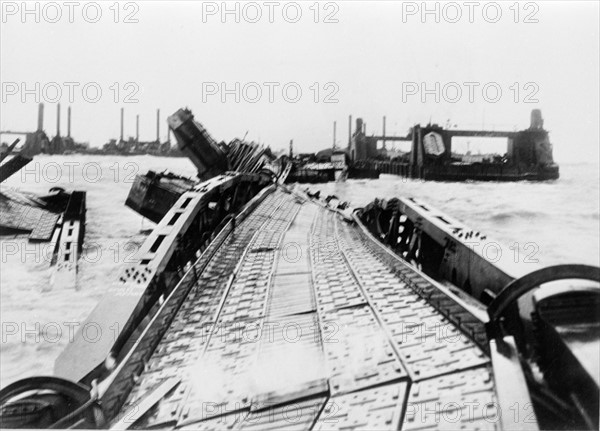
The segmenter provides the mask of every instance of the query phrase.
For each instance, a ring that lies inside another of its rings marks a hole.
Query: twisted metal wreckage
[[[0,392],[2,427],[202,429],[479,429],[598,428],[599,268],[582,265],[557,265],[516,278],[503,260],[492,263],[481,253],[490,239],[417,199],[376,200],[363,208],[353,209],[335,197],[302,192],[283,185],[291,166],[259,146],[239,141],[217,144],[187,110],[180,110],[168,119],[179,146],[197,166],[199,182],[167,173],[149,173],[136,179],[126,204],[158,224],[137,254],[137,263],[126,266],[85,322],[101,327],[102,338],[90,344],[81,330],[55,362],[55,376],[30,378],[9,385]],[[537,287],[554,280],[581,279],[567,285]],[[258,336],[249,336],[250,328],[258,330]]]
[[[77,287],[77,267],[82,248],[85,232],[86,208],[86,192],[77,190],[68,192],[60,187],[52,187],[46,195],[38,195],[3,187],[0,191],[0,235],[17,236],[26,236],[28,241],[32,243],[47,242],[52,255],[48,258],[52,272],[48,288],[54,285],[65,287]],[[8,159],[21,139],[17,139],[0,154],[0,183],[5,181],[30,163],[34,158],[22,150],[12,158]],[[17,254],[17,245],[5,249],[6,256]]]

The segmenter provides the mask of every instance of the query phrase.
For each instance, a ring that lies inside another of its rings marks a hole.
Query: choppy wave
[[[515,219],[525,219],[530,220],[543,216],[540,214],[532,211],[522,210],[515,210],[511,211],[501,212],[493,214],[490,218],[490,221],[495,222],[500,222],[502,223],[511,221]]]

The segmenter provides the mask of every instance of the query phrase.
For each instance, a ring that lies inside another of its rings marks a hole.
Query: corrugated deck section
[[[406,265],[399,269],[384,250],[357,227],[348,224],[333,212],[279,189],[265,199],[222,244],[202,273],[194,276],[195,283],[142,373],[122,410],[133,408],[154,388],[173,377],[182,382],[133,425],[138,428],[171,429],[291,430],[296,429],[335,430],[370,429],[496,429],[499,425],[494,383],[487,354],[478,346],[480,334],[455,325],[440,312],[440,298],[432,305],[422,293],[435,290],[431,281]]]
[[[16,201],[0,199],[0,228],[10,229],[18,231],[30,231],[29,239],[36,241],[46,241],[50,239],[59,218],[59,215],[48,211],[42,208],[35,207],[28,205],[25,197],[21,197],[23,204]],[[16,193],[10,196],[19,197]]]

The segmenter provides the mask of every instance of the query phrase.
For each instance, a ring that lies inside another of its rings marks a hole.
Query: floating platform
[[[356,128],[349,142],[348,153],[352,164],[360,163],[365,168],[383,173],[418,179],[438,181],[464,181],[468,180],[483,181],[538,181],[555,180],[559,178],[559,166],[554,162],[552,145],[549,139],[549,132],[544,129],[541,111],[535,108],[531,113],[530,128],[519,131],[469,130],[447,129],[434,124],[423,126],[418,124],[413,126],[406,137],[378,136],[366,136],[361,118],[357,119]],[[502,155],[491,155],[475,162],[453,152],[453,138],[501,138],[506,139],[506,152]],[[391,160],[379,152],[376,144],[380,142],[410,142],[410,151],[398,159]]]
[[[431,407],[448,401],[473,402],[473,412],[460,411],[446,425],[458,428],[488,429],[498,420],[496,383],[492,372],[490,355],[483,347],[485,334],[480,316],[486,311],[474,309],[469,317],[481,330],[467,334],[416,292],[426,289],[436,297],[445,295],[442,286],[399,261],[390,266],[388,251],[371,240],[365,232],[351,227],[333,211],[279,189],[270,195],[219,246],[209,262],[196,262],[201,272],[189,271],[131,351],[127,368],[145,366],[117,417],[123,417],[155,390],[173,379],[182,382],[134,424],[141,429],[405,429],[440,428]],[[161,328],[173,301],[182,303],[168,329]],[[165,331],[152,354],[147,348],[158,331]],[[122,396],[117,384],[113,390],[115,397]]]

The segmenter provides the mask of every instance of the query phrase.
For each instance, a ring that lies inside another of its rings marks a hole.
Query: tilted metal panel
[[[59,215],[48,211],[42,208],[33,207],[29,205],[15,202],[11,200],[0,200],[0,227],[4,228],[27,231],[31,231],[30,239],[35,240],[48,240],[51,236],[54,229],[59,219]]]
[[[446,248],[442,269],[446,278],[451,279],[451,272],[454,268],[457,275],[457,282],[461,286],[468,280],[473,292],[474,297],[478,298],[485,288],[497,293],[516,276],[523,275],[532,269],[526,266],[515,265],[509,253],[502,253],[501,248],[499,255],[492,255],[493,263],[484,251],[490,246],[494,253],[498,250],[499,244],[492,240],[486,235],[468,228],[466,225],[431,206],[413,198],[400,198],[398,208],[412,220],[418,222],[420,228],[432,238],[441,246]]]
[[[145,305],[145,295],[147,290],[162,274],[178,246],[180,238],[187,230],[197,215],[207,203],[213,188],[229,182],[234,183],[240,180],[233,177],[220,176],[204,186],[210,188],[203,192],[192,191],[184,193],[142,245],[136,255],[137,262],[125,267],[118,280],[110,285],[105,295],[86,319],[81,328],[85,328],[90,324],[98,328],[99,333],[104,334],[94,343],[88,342],[82,329],[76,332],[73,342],[68,344],[56,360],[54,370],[56,375],[77,381],[82,379],[106,359],[116,344],[122,341],[123,335],[128,333],[139,312]],[[180,214],[179,218],[172,223],[174,214]]]
[[[37,224],[34,228],[29,236],[29,240],[34,241],[49,241],[51,238],[55,228],[58,222],[59,215],[49,212],[45,212],[40,218]]]

